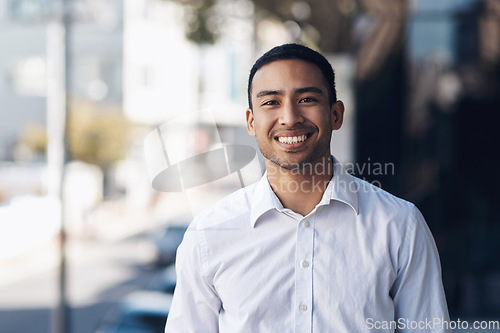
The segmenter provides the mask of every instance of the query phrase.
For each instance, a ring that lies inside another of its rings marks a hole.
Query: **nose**
[[[298,123],[300,123],[304,121],[304,119],[302,115],[299,107],[293,103],[285,103],[282,108],[282,111],[280,115],[279,121],[281,125],[292,126]]]

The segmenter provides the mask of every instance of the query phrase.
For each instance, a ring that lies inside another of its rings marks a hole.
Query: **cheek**
[[[316,125],[320,130],[330,132],[332,131],[332,120],[331,116],[327,115],[326,115],[322,117],[319,117],[316,119],[314,121]]]
[[[254,127],[257,133],[258,132],[265,132],[269,131],[272,127],[273,123],[271,118],[264,115],[258,115],[260,116],[254,118]]]

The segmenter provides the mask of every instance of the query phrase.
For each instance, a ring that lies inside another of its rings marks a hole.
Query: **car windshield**
[[[125,333],[125,332],[130,333],[136,332],[147,333],[154,333],[163,332],[165,326],[166,320],[166,316],[156,315],[152,315],[140,314],[142,315],[134,314],[128,314],[123,320],[116,332]]]

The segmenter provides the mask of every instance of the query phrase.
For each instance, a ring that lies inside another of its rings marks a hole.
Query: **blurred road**
[[[105,314],[128,292],[146,287],[158,272],[150,263],[153,255],[152,242],[146,236],[133,236],[116,242],[89,240],[69,240],[68,245],[68,288],[71,322],[71,333],[87,333],[94,332]],[[52,240],[32,250],[0,262],[0,333],[50,333],[54,318],[54,309],[57,302],[57,240]]]

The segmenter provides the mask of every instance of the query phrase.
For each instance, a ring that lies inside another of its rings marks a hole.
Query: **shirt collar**
[[[358,185],[354,177],[347,173],[343,166],[332,156],[334,164],[334,175],[330,181],[321,200],[317,205],[327,205],[332,200],[340,201],[350,206],[357,215],[359,213],[358,209],[359,205],[358,198]],[[256,186],[251,206],[250,217],[251,226],[254,227],[260,216],[272,209],[283,210],[283,206],[273,191],[267,178],[267,171],[263,176]]]
[[[261,179],[256,186],[252,201],[250,213],[251,226],[254,227],[258,218],[268,211],[272,209],[277,209],[278,205],[281,205],[275,194],[272,189],[267,178],[267,170]]]
[[[326,191],[324,197],[330,198],[332,200],[336,200],[344,203],[350,206],[358,216],[359,212],[359,204],[358,195],[359,185],[355,177],[349,174],[338,160],[333,156],[332,157],[334,164],[334,174]]]

